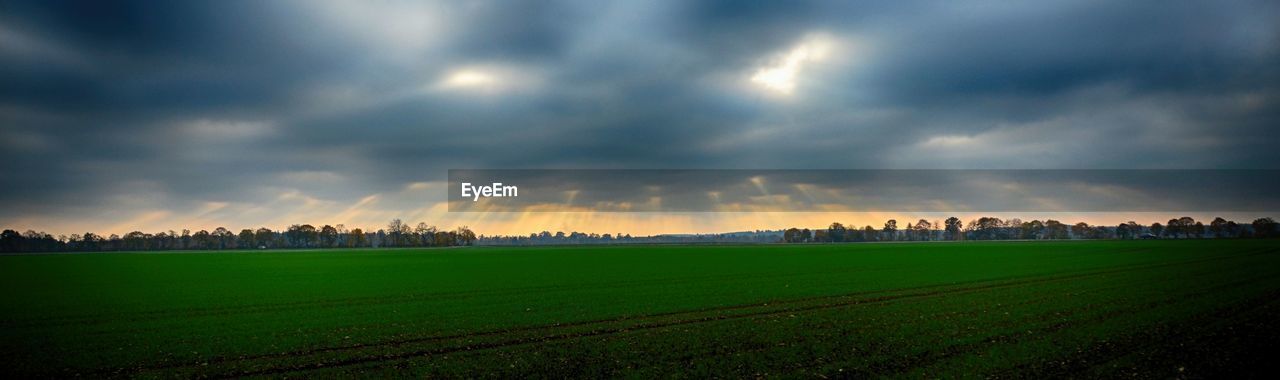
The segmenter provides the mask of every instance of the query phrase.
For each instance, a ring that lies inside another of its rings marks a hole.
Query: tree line
[[[607,233],[603,234],[579,232],[575,231],[569,233],[544,231],[527,235],[501,235],[481,236],[475,244],[480,245],[507,246],[552,245],[628,244],[671,244],[694,243],[774,243],[778,242],[781,236],[781,231],[772,231],[759,230],[742,232],[707,234],[674,234],[643,236],[634,236],[621,233],[613,234]]]
[[[783,243],[827,243],[883,241],[944,241],[967,240],[1041,240],[1064,239],[1213,238],[1280,238],[1280,225],[1270,217],[1259,218],[1248,224],[1244,224],[1218,217],[1214,219],[1207,225],[1190,217],[1170,219],[1164,224],[1157,222],[1150,225],[1142,225],[1132,221],[1113,226],[1090,225],[1084,222],[1069,225],[1052,219],[1043,221],[1037,220],[1025,221],[1016,218],[1005,220],[994,217],[983,217],[964,223],[956,217],[951,217],[943,221],[930,221],[923,219],[900,228],[896,219],[887,220],[880,229],[869,225],[859,228],[846,226],[840,223],[833,223],[825,229],[791,228],[784,230],[782,237]]]
[[[189,230],[148,233],[135,231],[122,235],[103,236],[92,233],[53,236],[47,233],[29,230],[23,233],[8,229],[0,233],[0,252],[61,252],[84,251],[144,251],[254,249],[342,248],[427,247],[462,246],[472,245],[478,237],[465,225],[452,230],[441,230],[424,222],[411,226],[395,218],[383,229],[368,231],[358,228],[348,230],[344,225],[324,225],[318,228],[309,224],[295,224],[277,232],[265,227],[254,229],[243,229],[236,233],[224,227],[193,232]]]
[[[23,233],[10,229],[0,232],[0,252],[146,251],[185,250],[335,248],[444,247],[450,246],[497,245],[624,244],[629,243],[821,243],[888,241],[1007,240],[1187,238],[1280,238],[1280,225],[1270,217],[1259,218],[1249,223],[1239,223],[1219,217],[1205,224],[1190,217],[1171,219],[1164,223],[1141,225],[1132,221],[1113,226],[1097,226],[1081,222],[1070,225],[1052,219],[1044,221],[982,217],[965,223],[954,216],[943,221],[918,220],[900,227],[895,219],[887,220],[880,229],[869,225],[859,228],[833,223],[825,229],[796,228],[717,234],[633,236],[628,234],[556,233],[545,231],[524,236],[478,236],[465,226],[450,230],[442,230],[422,222],[412,226],[398,219],[392,220],[385,228],[370,232],[360,228],[348,229],[343,225],[315,227],[309,224],[293,225],[277,232],[267,228],[243,229],[236,233],[222,227],[212,230],[148,233],[136,231],[122,235],[103,236],[92,233],[58,236],[29,230]]]

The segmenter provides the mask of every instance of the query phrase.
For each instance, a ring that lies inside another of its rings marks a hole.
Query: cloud
[[[766,88],[789,96],[795,89],[797,77],[804,65],[823,59],[826,53],[827,46],[819,41],[804,41],[773,61],[770,65],[757,69],[750,79],[754,83],[758,84]]]
[[[471,94],[490,95],[500,95],[516,93],[525,93],[535,90],[542,83],[541,75],[532,70],[505,65],[472,64],[448,69],[430,86],[430,90],[438,91],[455,96]]]
[[[516,225],[489,217],[471,220],[442,212],[443,189],[419,188],[418,183],[441,183],[449,168],[1273,168],[1280,156],[1274,126],[1280,123],[1280,5],[1267,1],[1208,3],[1042,1],[1033,3],[916,1],[494,2],[381,2],[354,6],[345,2],[177,2],[98,5],[27,2],[8,4],[0,19],[0,166],[0,180],[0,225],[29,225],[54,231],[138,224],[220,223],[231,226],[411,216],[483,228]],[[228,205],[202,219],[184,219],[209,203]],[[588,223],[603,220],[573,217],[546,223]],[[296,190],[299,197],[281,202],[277,195]]]
[[[265,137],[275,132],[272,124],[265,122],[227,121],[217,121],[205,119],[201,119],[184,123],[181,128],[188,138],[205,141],[210,140],[240,140]]]
[[[50,64],[84,70],[90,65],[80,53],[69,48],[58,42],[48,40],[13,29],[0,24],[0,51],[3,55],[21,63],[46,65]]]

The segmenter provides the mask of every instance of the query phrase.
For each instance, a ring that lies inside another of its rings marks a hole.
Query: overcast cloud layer
[[[106,2],[7,1],[0,5],[0,171],[0,226],[67,232],[270,226],[307,222],[377,225],[388,218],[482,224],[443,213],[447,168],[715,168],[1277,169],[1280,152],[1280,3],[1273,1],[1146,1],[626,2],[343,2],[297,1]]]

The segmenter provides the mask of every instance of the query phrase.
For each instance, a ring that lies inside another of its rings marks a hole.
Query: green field
[[[1276,364],[1263,352],[1276,349],[1280,311],[1280,242],[1259,240],[1030,242],[812,245],[483,248],[327,251],[137,253],[0,256],[1,306],[0,364],[10,375],[110,377],[350,376],[577,377],[747,377],[992,376],[1159,377],[1275,374]]]

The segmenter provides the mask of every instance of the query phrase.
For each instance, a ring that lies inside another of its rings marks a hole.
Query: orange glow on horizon
[[[1083,221],[1092,225],[1113,225],[1132,220],[1144,225],[1184,216],[1190,216],[1206,223],[1214,217],[1219,216],[1245,223],[1266,215],[1246,215],[1235,213],[1190,213],[1134,212],[1046,213],[1022,215],[1014,213],[902,213],[880,212],[708,212],[667,213],[651,212],[495,212],[448,213],[441,207],[431,207],[398,215],[388,212],[353,212],[349,208],[326,218],[288,222],[288,214],[271,219],[283,222],[265,224],[198,217],[172,217],[172,213],[148,211],[118,222],[99,225],[84,221],[65,223],[55,220],[32,219],[7,221],[3,228],[44,231],[55,235],[91,232],[102,235],[121,234],[136,230],[150,233],[187,229],[194,231],[226,227],[234,232],[244,228],[266,227],[275,230],[285,229],[289,224],[311,224],[315,226],[344,224],[348,229],[360,228],[368,232],[384,228],[391,219],[399,218],[412,226],[422,222],[444,229],[467,226],[480,235],[526,235],[543,231],[624,234],[639,236],[663,234],[703,234],[761,230],[778,230],[792,227],[816,229],[838,222],[852,228],[861,228],[868,225],[878,229],[889,219],[896,219],[900,229],[922,218],[936,224],[953,215],[966,222],[984,216],[994,216],[1003,219],[1043,220],[1052,219],[1071,224]]]

